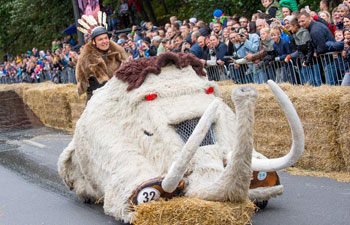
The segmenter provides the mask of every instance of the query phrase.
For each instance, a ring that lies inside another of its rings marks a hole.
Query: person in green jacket
[[[283,16],[280,5],[276,0],[261,0],[262,3],[266,10],[265,13],[266,14],[271,18],[276,18],[280,20],[284,19],[283,18]]]

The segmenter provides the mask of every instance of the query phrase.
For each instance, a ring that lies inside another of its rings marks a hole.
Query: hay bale
[[[340,103],[339,112],[340,116],[339,116],[338,135],[338,141],[340,145],[341,152],[345,162],[347,172],[350,174],[350,120],[350,94],[345,94],[344,96],[340,98]]]
[[[338,181],[339,182],[344,182],[349,183],[350,181],[350,173],[346,172],[331,172],[315,171],[307,170],[296,168],[288,168],[283,171],[285,171],[292,175],[305,176],[322,177],[334,179]]]
[[[255,207],[253,203],[249,201],[239,204],[228,202],[215,202],[192,198],[180,197],[182,198],[175,198],[168,201],[161,200],[135,206],[136,214],[134,225],[176,225],[174,224],[184,225],[243,225],[251,223],[251,217],[254,213]]]
[[[67,101],[65,91],[63,85],[42,85],[28,89],[24,94],[24,101],[40,119],[46,126],[48,126],[60,129],[72,129],[71,119],[71,115],[69,105]]]
[[[76,85],[66,86],[67,90],[66,91],[67,97],[67,101],[69,105],[71,113],[71,116],[72,130],[74,130],[77,121],[80,117],[85,108],[86,104],[86,94],[79,96],[77,92],[77,88]]]
[[[322,87],[302,86],[295,86],[288,84],[280,84],[281,88],[285,91],[293,103],[299,115],[303,125],[305,134],[305,149],[304,154],[294,166],[306,169],[325,171],[346,171],[345,158],[349,159],[345,150],[341,150],[337,129],[340,116],[340,99],[346,93],[350,94],[350,90],[342,87],[320,86]],[[254,130],[255,148],[260,152],[270,158],[274,158],[283,156],[289,151],[291,144],[291,135],[289,125],[281,108],[267,85],[261,85],[249,84],[257,89],[259,96],[256,106],[255,115],[255,125]],[[231,99],[231,95],[232,89],[239,86],[219,83],[223,98],[228,105],[234,109]],[[344,105],[344,111],[350,107]],[[344,146],[347,144],[344,136]]]

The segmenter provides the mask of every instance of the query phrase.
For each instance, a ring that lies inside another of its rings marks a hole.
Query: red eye
[[[157,99],[157,94],[155,93],[151,93],[153,94],[148,94],[145,98],[147,101],[151,101],[155,99],[156,97]]]
[[[206,93],[209,94],[213,93],[214,92],[214,88],[213,87],[209,87],[206,89]]]

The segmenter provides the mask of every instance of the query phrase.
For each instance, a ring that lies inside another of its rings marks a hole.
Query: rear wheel
[[[254,201],[254,204],[259,208],[256,210],[261,210],[265,208],[267,206],[268,202],[268,200],[265,200],[261,201]]]

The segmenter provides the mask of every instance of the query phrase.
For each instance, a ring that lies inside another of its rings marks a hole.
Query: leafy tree
[[[31,48],[36,47],[40,49],[46,49],[50,47],[51,42],[59,37],[62,30],[74,22],[73,8],[71,1],[50,0],[0,0],[0,56],[9,53],[17,55],[31,49]]]

